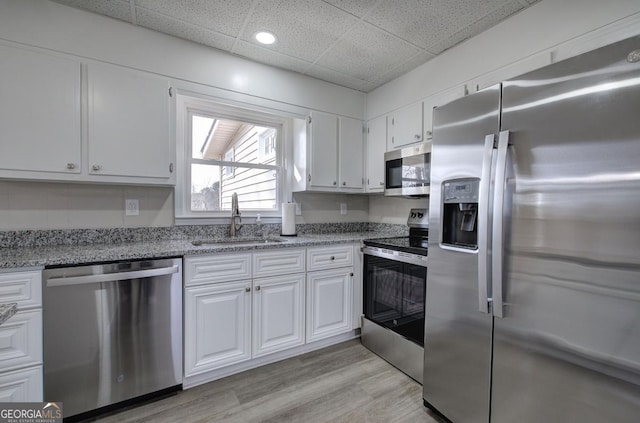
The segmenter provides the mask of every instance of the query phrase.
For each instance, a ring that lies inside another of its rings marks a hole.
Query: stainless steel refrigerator
[[[456,423],[638,422],[640,418],[640,37],[635,37],[506,81],[506,82],[434,109],[430,211],[429,264],[426,293],[424,384],[424,404]]]

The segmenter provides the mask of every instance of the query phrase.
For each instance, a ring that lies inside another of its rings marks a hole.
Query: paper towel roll
[[[292,236],[296,235],[295,224],[295,203],[282,203],[282,229],[281,234],[283,235]]]

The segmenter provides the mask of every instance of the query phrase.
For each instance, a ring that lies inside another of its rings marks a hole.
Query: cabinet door
[[[328,187],[337,188],[338,180],[338,116],[317,112],[313,112],[308,121],[310,137],[310,144],[308,150],[309,175],[307,177],[311,187]]]
[[[251,358],[251,281],[247,281],[225,284],[214,284],[200,287],[188,288],[185,292],[185,321],[184,342],[185,376],[191,376],[211,370],[247,360]]]
[[[259,279],[254,280],[253,313],[253,358],[258,357],[278,351],[304,344],[305,340],[304,335],[305,306],[304,297],[304,273]]]
[[[428,98],[424,102],[424,116],[423,120],[424,122],[425,140],[432,140],[432,133],[433,109],[436,107],[441,106],[466,95],[466,85],[461,85],[434,95]]]
[[[367,130],[366,167],[366,192],[384,192],[385,169],[384,160],[384,154],[386,151],[387,127],[387,116],[382,116],[369,121]]]
[[[7,370],[42,364],[43,359],[42,332],[43,334],[42,321],[42,309],[37,309],[28,311],[20,311],[0,326],[0,370]]]
[[[390,119],[388,130],[387,150],[393,150],[408,144],[419,142],[423,141],[423,103],[419,102],[400,109],[393,113],[387,118]]]
[[[363,185],[363,125],[361,120],[344,117],[339,117],[339,165],[340,187],[344,188],[362,189]]]
[[[43,377],[42,366],[38,366],[12,372],[0,373],[0,402],[4,403],[11,402],[39,402],[43,401]]]
[[[156,178],[166,181],[172,178],[175,153],[173,138],[170,133],[170,104],[169,81],[152,75],[108,65],[89,64],[88,69],[88,106],[89,173],[95,175]]]
[[[81,173],[81,134],[80,63],[69,59],[23,49],[0,45],[0,129],[0,169],[25,171],[67,173]]]
[[[307,342],[316,341],[351,330],[352,301],[351,297],[352,287],[353,267],[332,270],[312,272],[307,272]]]

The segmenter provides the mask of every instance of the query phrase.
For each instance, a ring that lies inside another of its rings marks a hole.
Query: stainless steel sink
[[[190,242],[193,246],[222,245],[239,245],[262,244],[275,244],[279,243],[286,242],[286,240],[277,238],[228,238],[224,239],[196,240]]]

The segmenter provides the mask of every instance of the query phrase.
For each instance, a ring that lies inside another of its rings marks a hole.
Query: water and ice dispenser
[[[449,246],[467,249],[478,249],[478,240],[477,236],[478,230],[478,205],[479,179],[461,179],[457,180],[445,181],[443,184],[443,194],[442,243]]]

